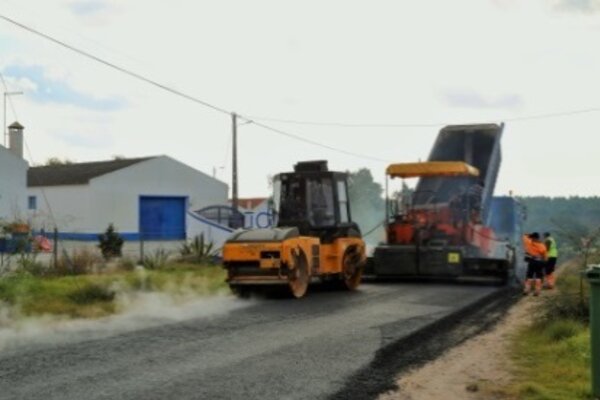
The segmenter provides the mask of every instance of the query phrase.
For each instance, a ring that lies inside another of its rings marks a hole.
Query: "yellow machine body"
[[[243,285],[288,284],[290,275],[305,261],[309,279],[318,278],[325,280],[330,277],[338,277],[344,273],[344,256],[350,254],[354,257],[358,256],[361,266],[366,261],[365,248],[364,242],[359,238],[340,238],[329,244],[321,244],[319,238],[299,236],[278,242],[237,242],[227,243],[223,249],[223,262],[228,268],[229,274],[226,281],[231,285]]]

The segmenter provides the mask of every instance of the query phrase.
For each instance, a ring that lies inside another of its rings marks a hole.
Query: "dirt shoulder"
[[[508,349],[512,335],[517,332],[520,327],[527,325],[532,309],[539,300],[532,297],[528,297],[521,300],[512,307],[503,318],[492,330],[477,336],[458,346],[453,348],[437,359],[420,368],[408,372],[400,377],[397,383],[399,390],[380,396],[379,400],[430,400],[434,399],[459,400],[506,399],[505,395],[493,392],[493,387],[500,387],[509,384],[511,380],[511,363]]]

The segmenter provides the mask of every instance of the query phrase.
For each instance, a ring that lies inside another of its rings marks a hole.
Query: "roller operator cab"
[[[359,285],[366,258],[365,247],[358,226],[351,219],[347,185],[347,174],[328,170],[326,161],[297,162],[293,172],[277,174],[273,181],[273,202],[274,228],[236,231],[226,242],[223,249],[223,263],[228,273],[227,282],[234,292],[242,296],[260,288],[272,289],[278,287],[286,287],[294,298],[304,297],[310,282],[323,282],[353,290]]]

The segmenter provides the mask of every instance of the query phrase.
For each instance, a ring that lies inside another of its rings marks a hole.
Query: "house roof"
[[[27,187],[51,186],[72,185],[80,185],[88,183],[92,179],[157,157],[145,157],[143,158],[121,159],[105,161],[56,165],[35,167],[29,168],[27,176]]]
[[[25,128],[17,121],[15,121],[7,128],[12,129],[18,129],[22,130]]]
[[[239,206],[247,209],[250,210],[254,209],[263,203],[265,201],[269,199],[267,198],[262,197],[258,198],[239,198],[238,200],[238,204]],[[229,199],[229,203],[231,204],[233,199]]]

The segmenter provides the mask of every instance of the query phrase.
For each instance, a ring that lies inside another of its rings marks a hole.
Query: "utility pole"
[[[237,163],[237,117],[236,113],[232,113],[232,136],[233,134],[232,143],[232,148],[233,152],[232,159],[232,207],[237,213],[238,209],[238,186]]]

